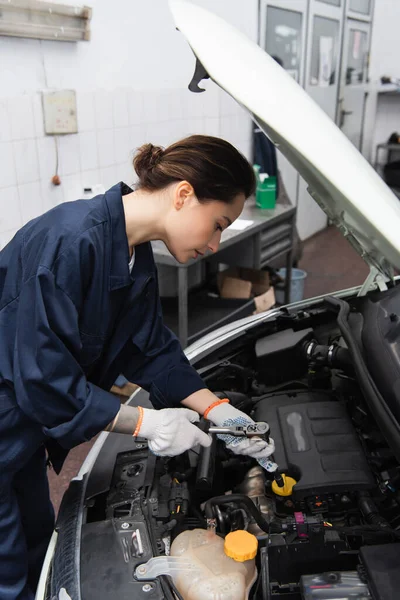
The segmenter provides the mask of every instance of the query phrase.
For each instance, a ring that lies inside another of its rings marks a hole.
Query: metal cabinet
[[[368,60],[373,10],[373,0],[260,0],[260,28],[259,43],[269,54],[277,59],[283,67],[307,92],[330,118],[335,121],[354,144],[361,150],[366,98],[368,93]],[[306,239],[327,225],[326,216],[308,194],[305,183],[286,159],[278,151],[278,165],[290,199],[297,207],[297,227],[301,239]]]

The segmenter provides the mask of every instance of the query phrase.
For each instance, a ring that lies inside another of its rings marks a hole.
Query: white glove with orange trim
[[[148,446],[153,453],[160,456],[176,456],[199,444],[206,447],[212,443],[210,437],[193,424],[199,421],[199,416],[197,412],[186,408],[170,408],[158,410],[149,409],[138,407],[139,413],[139,420],[134,435],[148,439]]]
[[[256,459],[261,466],[271,473],[277,470],[277,464],[268,459],[275,452],[275,444],[271,437],[268,442],[264,439],[255,437],[251,438],[246,438],[227,435],[218,435],[218,438],[224,441],[228,449],[235,454],[250,456]],[[254,422],[248,415],[232,406],[227,399],[217,401],[205,411],[204,416],[211,421],[218,427],[224,427],[253,424]]]

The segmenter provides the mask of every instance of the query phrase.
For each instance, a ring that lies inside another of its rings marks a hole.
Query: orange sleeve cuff
[[[139,413],[139,417],[135,430],[133,434],[134,437],[136,437],[140,434],[139,433],[143,420],[144,412],[143,408],[139,406],[138,408],[137,406]]]
[[[229,403],[229,399],[225,398],[226,399],[220,399],[210,405],[204,412],[203,417],[206,418],[207,418],[210,411],[217,406],[224,403]]]

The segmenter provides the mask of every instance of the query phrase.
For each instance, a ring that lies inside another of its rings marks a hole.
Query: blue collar
[[[122,181],[109,189],[105,194],[105,200],[110,217],[111,225],[110,229],[111,235],[111,247],[109,289],[111,291],[131,285],[138,276],[145,275],[155,275],[156,270],[151,246],[150,242],[144,243],[135,247],[135,262],[132,275],[129,270],[129,263],[130,259],[129,248],[126,232],[126,227],[125,216],[123,208],[122,197],[134,191]]]

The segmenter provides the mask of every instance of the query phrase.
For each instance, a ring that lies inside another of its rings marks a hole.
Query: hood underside
[[[177,27],[185,37],[197,58],[197,72],[208,76],[247,110],[267,135],[292,164],[308,184],[308,191],[331,220],[349,240],[365,261],[387,277],[392,277],[392,267],[400,268],[400,204],[398,199],[364,158],[335,124],[298,84],[260,47],[231,25],[207,10],[183,0],[170,0],[170,7]]]

